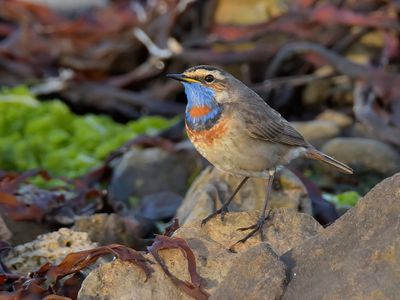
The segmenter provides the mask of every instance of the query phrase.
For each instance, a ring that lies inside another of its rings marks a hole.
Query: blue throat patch
[[[205,130],[211,128],[218,120],[222,112],[221,108],[215,100],[214,97],[214,91],[198,83],[191,83],[183,82],[184,87],[188,102],[186,109],[185,118],[187,126],[192,130]],[[210,112],[202,116],[194,117],[189,114],[190,110],[195,107],[203,107],[205,106],[210,108]]]

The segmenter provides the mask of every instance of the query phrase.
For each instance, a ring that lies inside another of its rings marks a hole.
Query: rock
[[[76,232],[66,228],[62,228],[57,231],[38,236],[36,240],[14,247],[6,257],[5,256],[4,262],[12,271],[18,274],[25,274],[29,272],[36,271],[39,267],[48,262],[55,264],[60,263],[68,253],[84,250],[96,247],[97,245],[89,240],[87,233],[80,232]]]
[[[354,169],[356,174],[367,172],[377,172],[381,174],[389,176],[399,171],[400,171],[400,154],[388,145],[376,140],[361,138],[336,138],[325,144],[322,148],[323,152],[349,165]]]
[[[1,216],[0,217],[0,240],[6,241],[10,241],[11,237],[12,237],[12,233]]]
[[[342,129],[349,127],[353,122],[353,119],[347,115],[330,109],[327,109],[317,116],[316,120],[327,121],[332,122],[339,126]]]
[[[352,137],[361,138],[374,139],[379,140],[379,136],[375,133],[368,127],[361,123],[356,122],[353,125],[346,129],[345,134],[346,137]]]
[[[116,243],[123,244],[135,249],[143,249],[146,244],[145,240],[141,238],[145,232],[142,230],[143,224],[133,218],[125,218],[116,214],[107,214],[103,213],[101,214],[95,214],[91,216],[78,219],[75,223],[72,229],[79,232],[86,232],[90,240],[98,243],[101,245],[106,245]]]
[[[90,273],[83,283],[78,295],[78,300],[107,300],[111,299],[126,300],[157,299],[176,299],[189,300],[193,298],[187,296],[176,287],[162,271],[158,265],[154,264],[151,266],[155,271],[147,281],[144,272],[136,266],[128,262],[124,262],[118,259],[112,262],[104,264]],[[182,261],[183,257],[174,257]]]
[[[142,198],[140,205],[137,210],[140,214],[142,216],[149,219],[154,221],[161,220],[170,220],[175,214],[177,210],[183,201],[183,197],[175,193],[171,192],[162,192],[158,193],[152,194],[146,196]]]
[[[321,145],[328,140],[335,137],[339,136],[341,130],[339,126],[335,122],[322,120],[312,120],[314,121],[298,122],[291,122],[295,129],[301,133],[305,139],[313,145],[317,147]]]
[[[276,254],[280,255],[312,236],[313,236],[322,230],[322,226],[309,215],[297,212],[291,209],[274,209],[271,213],[270,217],[265,225],[264,232],[265,240],[271,247]],[[176,235],[187,240],[189,244],[194,237],[215,242],[227,249],[231,246],[233,242],[239,240],[244,236],[245,232],[236,229],[249,226],[256,222],[259,211],[252,211],[250,212],[231,212],[226,215],[223,223],[219,218],[212,218],[209,222],[202,226],[200,220],[195,221],[184,225],[177,231]],[[235,248],[238,252],[246,250],[260,243],[259,236],[251,237],[245,244],[240,244]]]
[[[110,197],[113,201],[127,204],[130,197],[134,197],[141,198],[147,195],[162,192],[173,192],[179,195],[184,195],[188,187],[189,180],[200,167],[200,163],[199,156],[194,149],[185,149],[168,152],[159,148],[140,149],[134,148],[125,154],[114,169],[110,187],[109,186]]]
[[[229,270],[225,278],[220,284],[211,298],[221,300],[225,299],[229,300],[234,299],[279,299],[285,290],[286,267],[278,258],[266,243],[261,243],[241,254]],[[263,294],[263,291],[268,291],[268,293]]]
[[[185,198],[177,212],[177,217],[181,224],[187,222],[204,218],[221,206],[221,202],[228,198],[242,179],[211,167],[204,170],[196,179],[190,188]],[[297,177],[287,169],[283,169],[280,175],[276,176],[275,184],[270,197],[270,207],[274,208],[283,207],[290,208],[311,214],[311,203],[307,195],[306,189]],[[261,209],[264,203],[266,183],[265,179],[255,178],[250,178],[239,192],[229,207],[231,211],[247,211]]]
[[[375,187],[350,210],[333,224],[314,237],[295,247],[283,256],[284,260],[291,269],[288,287],[282,299],[297,299],[398,299],[400,291],[399,285],[400,275],[400,172]]]
[[[243,293],[251,295],[250,299],[279,299],[283,292],[286,280],[286,272],[285,267],[279,259],[279,255],[299,244],[321,231],[322,227],[309,215],[298,213],[289,209],[280,209],[274,211],[268,223],[265,227],[265,242],[261,242],[258,236],[250,238],[248,242],[235,248],[238,253],[232,253],[226,249],[235,241],[243,237],[244,232],[238,231],[237,228],[250,225],[256,221],[257,212],[228,213],[224,224],[217,217],[201,227],[200,220],[186,224],[176,231],[174,236],[185,239],[196,257],[197,270],[203,279],[203,285],[206,291],[211,294],[211,299],[243,299]],[[103,265],[90,273],[83,283],[78,300],[95,299],[191,299],[178,289],[160,268],[158,264],[151,264],[155,271],[146,283],[143,271],[131,264],[117,261]],[[183,280],[190,280],[187,268],[187,262],[180,249],[165,249],[160,251],[160,255],[172,274]],[[147,253],[146,257],[154,262],[152,257]]]

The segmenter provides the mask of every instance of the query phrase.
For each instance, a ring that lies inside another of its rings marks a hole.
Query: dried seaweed
[[[171,224],[165,229],[164,236],[171,237],[175,231],[179,229],[180,225],[179,224],[179,220],[176,218],[174,218]]]
[[[185,293],[195,299],[199,300],[208,299],[209,294],[201,287],[202,279],[196,270],[196,262],[195,257],[193,253],[185,240],[180,238],[157,235],[154,242],[152,246],[148,248],[149,252],[151,253],[166,275],[171,279],[173,283]],[[164,249],[180,249],[182,253],[187,260],[188,265],[188,269],[191,280],[191,282],[184,281],[178,278],[170,272],[167,266],[163,261],[158,252]]]

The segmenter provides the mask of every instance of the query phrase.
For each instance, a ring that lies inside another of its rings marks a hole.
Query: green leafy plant
[[[341,206],[355,206],[358,201],[361,197],[356,191],[349,191],[336,195],[336,202]]]
[[[114,122],[110,117],[103,115],[94,115],[90,114],[81,116],[73,114],[64,103],[57,100],[41,102],[31,95],[26,87],[19,87],[10,89],[3,89],[0,94],[0,169],[20,171],[37,168],[46,169],[54,175],[60,175],[72,177],[76,177],[101,164],[102,160],[112,151],[139,134],[154,134],[173,124],[176,120],[168,120],[161,117],[144,117],[137,121],[132,121],[124,125]]]
[[[337,195],[325,194],[324,193],[324,198],[333,203],[338,207],[351,207],[355,206],[361,197],[361,195],[356,191],[347,191]]]

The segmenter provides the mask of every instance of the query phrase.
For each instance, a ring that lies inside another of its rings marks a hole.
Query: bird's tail
[[[348,166],[345,164],[327,155],[315,149],[309,149],[306,154],[306,157],[316,160],[318,160],[335,167],[340,171],[344,173],[351,174],[353,174],[353,169]]]

